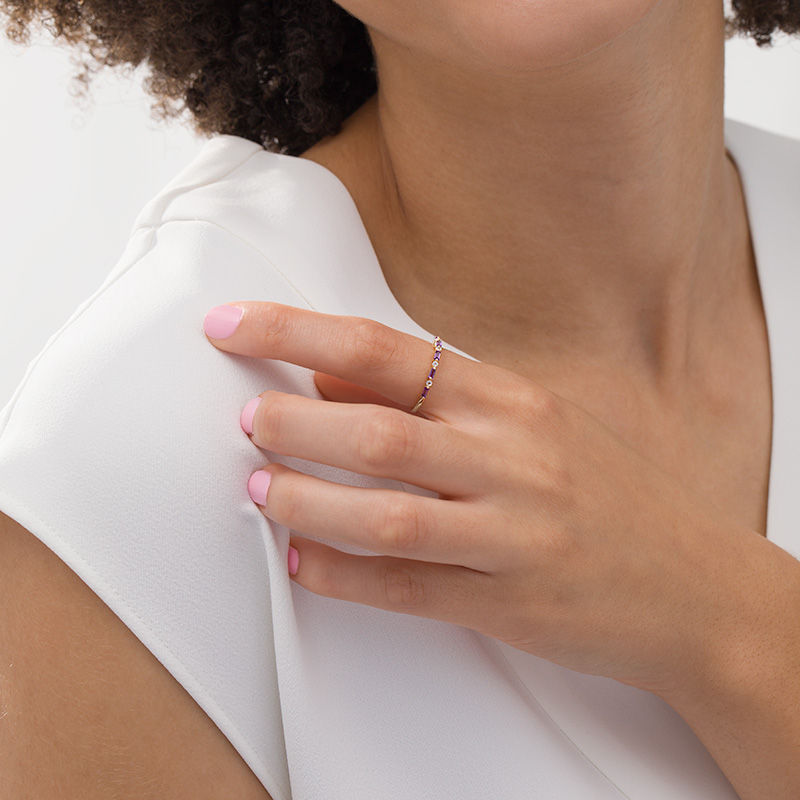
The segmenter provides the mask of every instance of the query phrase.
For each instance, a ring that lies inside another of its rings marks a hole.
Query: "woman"
[[[126,251],[104,284],[46,345],[0,418],[0,507],[6,515],[0,560],[6,672],[0,770],[12,796],[319,798],[358,797],[649,798],[793,798],[799,795],[800,534],[791,496],[800,474],[793,445],[800,444],[794,233],[800,143],[722,118],[724,14],[718,1],[618,0],[613,3],[254,4],[53,4],[60,29],[73,42],[93,35],[108,46],[105,62],[151,60],[160,98],[184,97],[201,131],[221,133],[139,213]],[[733,24],[766,42],[775,28],[795,32],[800,14],[781,3],[739,2]],[[24,3],[4,3],[23,24],[35,11]]]

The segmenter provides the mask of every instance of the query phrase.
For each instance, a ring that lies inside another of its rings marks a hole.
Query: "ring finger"
[[[444,564],[456,565],[483,572],[501,566],[492,558],[499,550],[487,536],[488,524],[470,502],[437,499],[388,489],[354,487],[315,477],[273,462],[255,472],[248,483],[248,489],[254,501],[269,519],[299,532],[361,547],[373,553]],[[259,474],[263,472],[269,475],[268,483]]]

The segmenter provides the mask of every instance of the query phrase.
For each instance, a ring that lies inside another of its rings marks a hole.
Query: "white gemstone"
[[[428,379],[425,384],[427,388],[430,388],[432,385],[433,381],[430,379]]]

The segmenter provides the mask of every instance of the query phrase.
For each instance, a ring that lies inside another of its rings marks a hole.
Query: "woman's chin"
[[[482,0],[452,3],[439,0],[442,12],[447,15],[446,23],[461,59],[468,53],[472,59],[497,72],[520,73],[565,65],[591,53],[623,35],[641,23],[650,11],[665,0],[504,0],[492,4]]]

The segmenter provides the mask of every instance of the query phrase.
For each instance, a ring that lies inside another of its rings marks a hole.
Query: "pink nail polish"
[[[292,546],[289,546],[288,553],[288,570],[291,575],[295,575],[297,572],[299,564],[299,553],[297,549]]]
[[[230,337],[235,331],[244,313],[244,308],[233,305],[220,305],[211,309],[206,315],[204,321],[204,331],[210,338],[222,339]]]
[[[247,485],[249,494],[252,500],[257,504],[265,507],[267,494],[271,479],[271,474],[264,470],[256,470],[250,477]]]
[[[253,432],[253,422],[256,410],[261,401],[260,396],[249,401],[244,407],[240,416],[240,425],[242,429],[246,434],[251,435]]]

